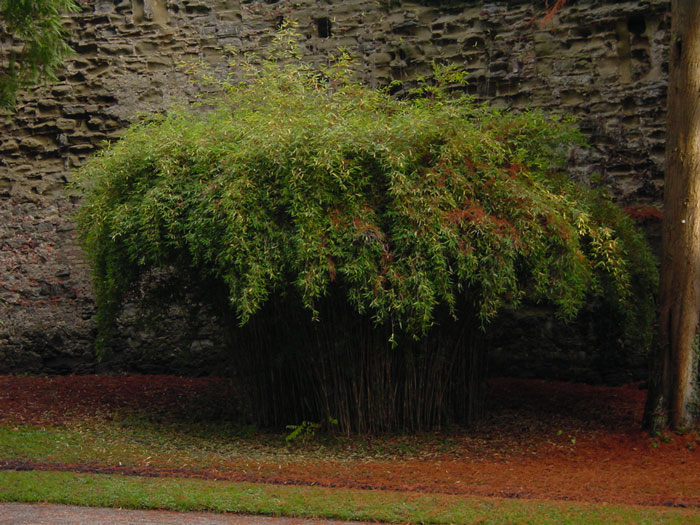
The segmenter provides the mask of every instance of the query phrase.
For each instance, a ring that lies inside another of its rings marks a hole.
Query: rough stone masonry
[[[70,17],[71,44],[77,52],[58,82],[24,94],[16,112],[0,118],[0,372],[82,372],[105,368],[142,371],[214,369],[220,342],[210,322],[189,322],[177,304],[157,323],[138,325],[139,309],[126,307],[122,333],[110,362],[98,365],[92,355],[94,308],[88,271],[76,239],[72,216],[78,202],[67,187],[75,168],[141,116],[190,99],[198,92],[182,66],[197,60],[221,70],[230,51],[265,49],[273,31],[285,21],[297,21],[306,55],[317,62],[341,46],[357,57],[364,81],[383,86],[394,80],[406,82],[431,72],[433,61],[460,64],[469,74],[468,90],[481,98],[509,108],[541,107],[548,112],[576,114],[592,148],[571,152],[572,173],[583,179],[597,171],[610,184],[618,201],[653,221],[662,191],[669,3],[663,0],[618,1],[572,0],[544,27],[540,26],[547,6],[540,0],[477,1],[315,0],[84,0],[81,13]],[[578,347],[562,366],[574,367],[591,361],[592,357]],[[551,338],[546,323],[533,337]]]

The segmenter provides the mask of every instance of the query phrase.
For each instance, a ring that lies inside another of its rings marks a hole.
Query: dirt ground
[[[523,498],[673,506],[700,506],[700,439],[697,433],[669,434],[653,438],[639,428],[646,392],[637,384],[618,387],[595,386],[547,381],[500,378],[489,380],[487,387],[488,412],[484,420],[471,429],[454,429],[418,436],[383,437],[365,440],[365,448],[371,451],[373,444],[395,441],[394,451],[406,445],[407,453],[383,457],[377,454],[357,459],[325,457],[287,461],[282,468],[275,462],[230,460],[208,469],[131,465],[26,463],[0,458],[0,468],[21,468],[99,472],[155,476],[174,476],[273,483]],[[0,424],[60,425],[72,419],[107,415],[114,411],[134,410],[143,413],[172,413],[218,403],[217,396],[230,396],[232,385],[220,379],[161,376],[72,376],[48,378],[0,376]]]

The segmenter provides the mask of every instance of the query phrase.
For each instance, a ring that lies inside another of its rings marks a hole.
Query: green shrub
[[[436,70],[437,86],[425,85],[404,101],[351,81],[344,56],[321,74],[293,61],[264,60],[238,81],[222,81],[220,97],[203,108],[182,108],[142,121],[85,166],[79,178],[86,194],[78,225],[94,270],[100,345],[109,338],[124,297],[146,272],[168,268],[196,285],[220,308],[242,367],[260,361],[250,390],[261,390],[250,407],[263,425],[338,418],[342,429],[414,428],[470,418],[475,410],[464,408],[463,396],[474,398],[482,330],[503,307],[517,307],[523,299],[551,303],[561,317],[572,319],[584,304],[599,304],[621,320],[623,336],[632,344],[647,344],[656,274],[647,246],[626,217],[599,191],[590,191],[565,174],[567,149],[583,139],[570,121],[533,112],[510,114],[446,93],[459,75],[449,68]],[[412,403],[424,403],[431,382],[446,383],[417,420]],[[465,384],[448,411],[444,396],[461,377]],[[339,354],[341,372],[330,373],[329,355]],[[369,415],[382,395],[382,411],[406,414]],[[390,383],[380,394],[368,394],[378,380]],[[333,382],[343,383],[349,397],[341,401]],[[376,370],[362,375],[359,355]],[[417,399],[399,392],[420,391]],[[432,379],[419,378],[431,367]]]

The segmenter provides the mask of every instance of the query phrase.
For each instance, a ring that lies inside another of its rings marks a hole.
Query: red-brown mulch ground
[[[0,462],[3,468],[36,468],[104,472],[144,475],[181,476],[287,484],[301,484],[442,493],[653,505],[700,506],[700,444],[697,433],[652,439],[639,428],[646,392],[637,386],[607,387],[534,380],[494,379],[488,383],[488,415],[473,429],[426,435],[419,440],[397,437],[411,445],[409,454],[388,459],[373,457],[361,460],[305,458],[280,465],[272,460],[230,460],[208,469],[90,464],[76,465]],[[196,409],[199,403],[210,403],[213,397],[230,395],[230,385],[223,380],[164,376],[72,376],[52,378],[0,376],[0,424],[20,423],[44,425],[57,424],[85,417],[106,417],[114,411],[134,410],[140,413],[174,413]],[[372,439],[366,445],[371,451]]]

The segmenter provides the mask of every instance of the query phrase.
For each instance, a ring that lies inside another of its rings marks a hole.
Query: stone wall
[[[369,84],[384,85],[395,79],[409,85],[417,76],[430,74],[432,61],[460,64],[469,74],[468,91],[507,108],[539,107],[549,112],[573,113],[590,139],[591,149],[571,151],[571,170],[584,180],[595,170],[610,184],[618,200],[654,222],[662,188],[668,13],[667,0],[618,1],[570,0],[546,27],[539,25],[546,10],[542,1],[446,1],[442,2],[302,0],[87,0],[81,13],[70,18],[71,42],[77,53],[58,82],[23,95],[16,112],[0,120],[0,370],[61,372],[99,370],[92,356],[94,303],[90,291],[89,272],[76,241],[72,218],[77,200],[66,187],[73,171],[106,142],[117,139],[122,131],[140,116],[192,98],[197,92],[181,65],[197,60],[223,71],[227,63],[227,50],[247,51],[265,49],[271,34],[284,21],[297,21],[306,55],[319,62],[341,45],[357,57],[360,74]],[[135,309],[127,310],[122,338],[116,342],[112,368],[154,371],[200,356],[201,371],[217,365],[219,344],[215,329],[206,323],[187,324],[175,307],[169,319],[143,329],[129,320],[140,315]],[[590,363],[593,355],[576,348],[573,364]]]

